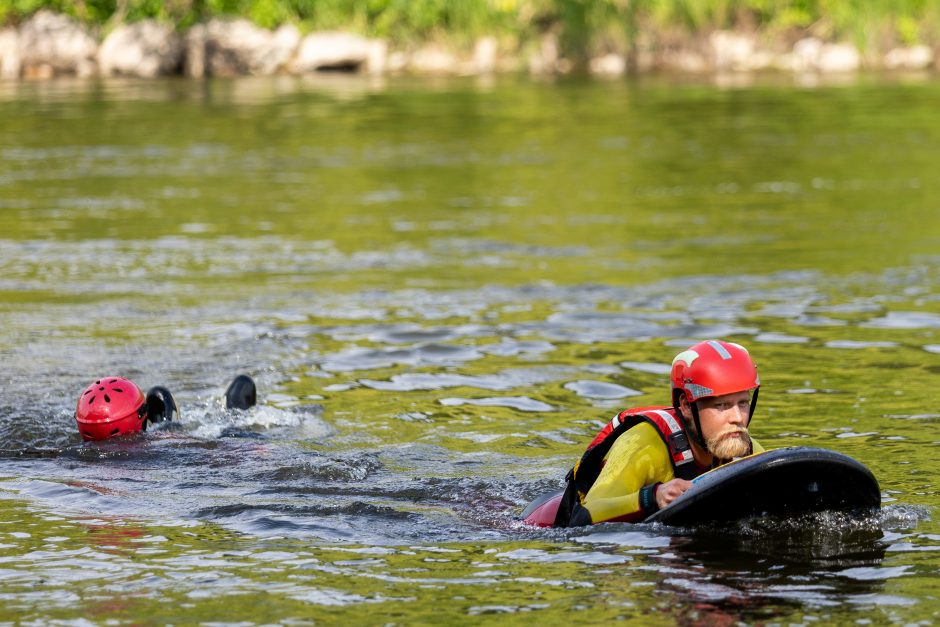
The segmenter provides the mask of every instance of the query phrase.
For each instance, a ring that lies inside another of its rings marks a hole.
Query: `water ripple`
[[[546,403],[532,399],[526,396],[516,396],[512,397],[465,398],[455,397],[439,399],[439,403],[446,406],[455,406],[470,405],[488,407],[508,407],[522,411],[533,412],[546,412],[553,411],[554,407]]]
[[[579,380],[566,383],[563,387],[574,392],[578,395],[586,398],[607,399],[617,399],[631,396],[642,395],[643,392],[615,384],[590,380]]]

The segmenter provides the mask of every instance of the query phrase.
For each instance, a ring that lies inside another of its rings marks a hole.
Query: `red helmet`
[[[148,415],[145,396],[141,389],[129,379],[118,377],[109,377],[100,379],[89,385],[79,398],[76,409],[75,416],[80,434],[84,440],[103,440],[120,435],[138,432],[146,429],[146,422]]]
[[[701,398],[757,389],[760,384],[757,369],[746,349],[738,344],[717,340],[708,340],[693,346],[677,355],[672,362],[671,381],[673,404],[678,405],[679,395],[684,395],[690,404]]]

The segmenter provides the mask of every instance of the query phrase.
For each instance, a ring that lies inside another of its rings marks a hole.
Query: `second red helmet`
[[[146,399],[142,390],[130,380],[122,377],[106,377],[95,381],[84,390],[78,400],[75,416],[79,431],[84,440],[103,440],[121,435],[142,431],[146,429],[146,422],[148,417]]]

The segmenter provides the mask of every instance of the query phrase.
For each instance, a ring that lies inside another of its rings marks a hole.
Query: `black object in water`
[[[248,409],[256,404],[256,387],[252,377],[242,374],[235,377],[226,391],[226,408],[231,409]]]
[[[179,411],[178,406],[172,394],[166,387],[160,386],[154,386],[149,389],[146,396],[146,402],[148,409],[148,419],[150,423],[157,423],[179,421]]]

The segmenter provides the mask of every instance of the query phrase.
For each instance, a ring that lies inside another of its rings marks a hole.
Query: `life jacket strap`
[[[662,439],[667,448],[676,477],[689,480],[695,478],[698,474],[688,437],[680,421],[666,408],[647,407],[620,412],[598,433],[582,456],[565,477],[567,485],[554,522],[554,527],[566,527],[575,524],[574,518],[579,510],[581,501],[596,481],[604,464],[604,459],[617,438],[629,429],[643,422],[650,423]]]
[[[664,441],[671,456],[673,463],[677,470],[679,466],[693,462],[694,458],[685,429],[672,414],[664,410],[654,410],[645,414],[646,418],[653,422]]]

